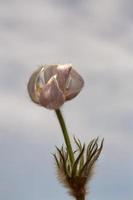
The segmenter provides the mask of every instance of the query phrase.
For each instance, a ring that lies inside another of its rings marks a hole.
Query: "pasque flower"
[[[87,192],[87,184],[90,180],[93,174],[95,164],[99,157],[103,147],[103,139],[100,145],[98,143],[98,138],[91,140],[88,145],[82,143],[78,139],[74,138],[76,145],[75,151],[72,146],[71,142],[65,122],[61,110],[60,112],[60,107],[67,101],[72,99],[78,95],[84,85],[84,81],[82,77],[73,69],[71,64],[66,64],[64,65],[46,65],[42,66],[35,71],[31,76],[28,83],[28,91],[32,101],[46,108],[55,110],[56,115],[58,119],[63,135],[66,146],[65,147],[57,148],[57,153],[53,154],[56,162],[58,176],[60,181],[68,188],[71,195],[77,200],[85,200]]]
[[[34,102],[49,109],[53,109],[56,110],[60,108],[64,103],[65,101],[70,100],[79,94],[84,84],[84,82],[81,76],[73,69],[71,64],[67,64],[63,65],[46,65],[42,66],[39,68],[32,74],[28,83],[28,91],[31,98]]]

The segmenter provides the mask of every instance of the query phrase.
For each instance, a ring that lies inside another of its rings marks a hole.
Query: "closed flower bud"
[[[73,69],[71,64],[67,64],[63,65],[53,65],[43,66],[41,67],[32,74],[28,83],[28,91],[32,101],[49,109],[54,109],[54,110],[58,109],[63,105],[65,101],[70,100],[76,96],[78,95],[78,94],[81,90],[84,84],[84,82],[81,76]]]

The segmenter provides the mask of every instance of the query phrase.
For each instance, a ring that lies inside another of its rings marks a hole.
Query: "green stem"
[[[59,110],[55,110],[56,114],[60,124],[63,134],[64,138],[67,148],[67,149],[69,156],[71,164],[72,166],[74,162],[74,154],[72,148],[72,147],[69,136],[65,123],[63,116],[60,110],[58,109]]]

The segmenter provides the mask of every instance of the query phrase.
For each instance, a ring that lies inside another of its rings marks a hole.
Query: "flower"
[[[72,99],[78,95],[78,94],[81,90],[84,84],[84,81],[82,77],[73,69],[71,64],[67,64],[63,65],[46,65],[42,66],[35,71],[31,76],[28,83],[28,92],[32,101],[36,103],[49,109],[52,109],[56,110],[60,108],[64,103],[64,102]]]

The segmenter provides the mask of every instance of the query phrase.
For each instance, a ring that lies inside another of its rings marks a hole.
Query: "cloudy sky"
[[[47,0],[0,0],[0,92],[0,199],[5,200],[54,200],[71,199],[67,194],[66,190],[58,183],[53,159],[51,153],[55,152],[55,145],[61,146],[63,142],[63,138],[56,118],[54,112],[42,108],[31,103],[27,93],[26,86],[29,77],[39,64],[72,63],[85,79],[85,87],[79,96],[64,106],[63,111],[71,136],[75,135],[83,141],[88,141],[94,137],[100,136],[105,138],[105,143],[103,153],[97,164],[95,174],[90,185],[90,193],[87,199],[104,200],[131,200],[133,195],[133,158],[133,147],[132,143],[133,137],[133,30],[133,0]]]

